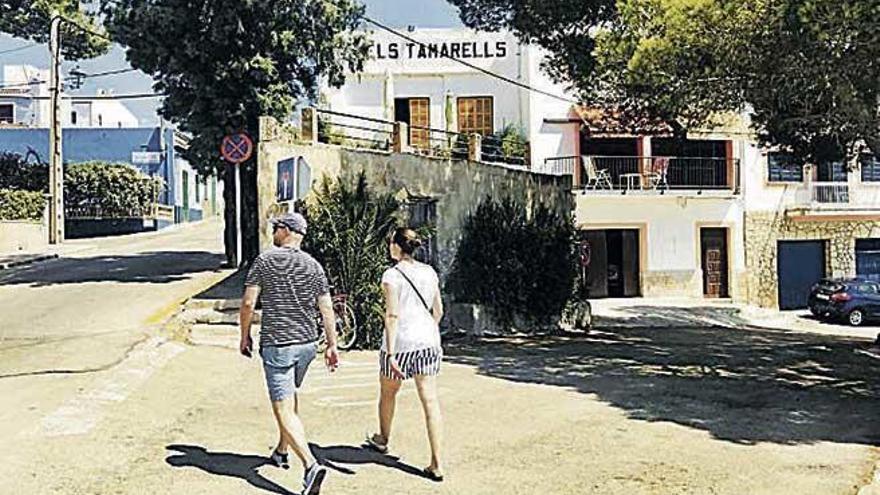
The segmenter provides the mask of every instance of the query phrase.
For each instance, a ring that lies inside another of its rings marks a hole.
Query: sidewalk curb
[[[51,253],[53,254],[37,255],[20,260],[10,261],[11,262],[0,263],[0,270],[6,270],[15,267],[24,266],[33,264],[58,258],[60,256],[56,253]]]

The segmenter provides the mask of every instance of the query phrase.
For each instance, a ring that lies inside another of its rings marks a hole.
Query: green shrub
[[[485,305],[503,324],[510,325],[518,314],[533,323],[545,324],[560,316],[572,293],[576,269],[573,245],[574,229],[572,220],[542,205],[528,215],[525,207],[508,197],[499,201],[486,198],[464,223],[461,240],[452,269],[447,281],[447,288],[458,302]]]
[[[71,217],[84,216],[89,217],[96,216],[108,218],[147,216],[157,199],[162,187],[161,179],[149,177],[131,165],[100,162],[85,162],[65,166],[65,183],[64,200],[66,214]]]
[[[383,302],[380,282],[383,271],[389,266],[386,240],[398,223],[400,216],[400,204],[392,195],[375,193],[368,186],[365,175],[361,173],[352,183],[341,180],[333,184],[326,176],[316,192],[314,199],[306,208],[305,213],[309,222],[309,232],[304,241],[303,249],[317,259],[324,267],[330,280],[336,291],[348,294],[355,311],[358,325],[358,339],[355,345],[361,348],[377,348],[381,342],[383,331]]]
[[[31,191],[48,191],[48,166],[44,164],[34,163],[29,163],[20,155],[16,153],[4,152],[0,152],[0,189],[5,189]]]
[[[27,220],[40,221],[43,216],[46,200],[43,193],[39,191],[31,191],[4,189],[0,189],[0,220]]]

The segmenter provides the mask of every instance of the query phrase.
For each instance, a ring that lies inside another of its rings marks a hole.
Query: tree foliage
[[[188,146],[178,151],[204,176],[216,174],[223,178],[226,222],[225,241],[227,257],[234,260],[236,241],[234,172],[221,160],[219,149],[223,137],[233,132],[246,131],[257,145],[251,159],[240,166],[241,196],[242,262],[256,257],[259,251],[257,185],[258,122],[260,116],[271,116],[285,122],[297,101],[304,98],[314,99],[319,77],[335,87],[343,84],[345,70],[359,71],[369,49],[364,36],[356,31],[363,8],[353,0],[318,1],[304,0],[239,1],[235,0],[199,0],[188,2],[169,0],[116,0],[105,7],[106,23],[115,40],[127,47],[127,57],[132,66],[152,76],[155,90],[165,94],[159,113],[191,137]]]
[[[387,239],[397,226],[401,216],[401,205],[392,195],[374,192],[369,186],[365,176],[362,172],[352,180],[342,180],[333,183],[326,176],[316,192],[313,202],[308,205],[305,212],[309,222],[309,231],[302,248],[315,257],[324,267],[332,284],[338,292],[348,294],[355,310],[359,329],[356,345],[360,347],[375,348],[381,343],[383,328],[383,303],[380,282],[383,272],[389,265]]]
[[[446,286],[457,301],[485,305],[505,324],[511,324],[517,314],[543,323],[560,316],[573,291],[575,274],[574,229],[572,220],[540,204],[530,215],[522,204],[508,197],[497,201],[487,197],[465,221],[462,231],[462,238]]]
[[[103,217],[108,218],[141,217],[149,215],[163,185],[161,179],[148,176],[133,166],[126,164],[94,161],[74,164],[64,167],[64,194],[65,214],[69,216]]]
[[[182,153],[204,175],[220,172],[223,166],[218,150],[222,137],[232,131],[247,130],[255,139],[258,116],[271,116],[283,121],[289,117],[298,99],[315,97],[319,77],[324,77],[331,85],[338,86],[344,82],[344,70],[360,70],[368,48],[364,37],[351,31],[357,27],[363,9],[352,0],[325,1],[291,0],[260,1],[210,0],[183,2],[168,0],[118,0],[106,8],[107,24],[114,38],[127,47],[127,57],[132,66],[154,77],[154,90],[165,94],[159,113],[192,136],[189,148]]]
[[[684,0],[622,0],[619,19],[612,28],[597,34],[597,73],[591,95],[594,100],[619,106],[632,112],[657,116],[681,129],[713,125],[720,112],[749,111],[754,127],[764,144],[781,146],[802,160],[819,163],[854,155],[859,144],[867,144],[880,153],[878,97],[880,93],[880,0],[748,0],[744,2]]]
[[[509,30],[524,42],[533,43],[548,50],[548,58],[543,68],[557,81],[568,81],[576,87],[587,87],[595,65],[593,50],[595,46],[594,30],[616,19],[616,4],[614,0],[448,0],[460,10],[461,20],[469,27],[486,31]]]
[[[642,0],[541,2],[537,0],[448,0],[460,8],[464,23],[479,29],[512,29],[523,41],[534,42],[551,52],[551,74],[571,84],[585,103],[613,111],[622,124],[661,120],[681,136],[690,129],[716,125],[721,114],[747,112],[762,142],[789,150],[799,159],[812,162],[835,160],[855,154],[863,143],[880,155],[880,0]]]
[[[0,31],[19,38],[28,39],[43,43],[48,42],[50,33],[50,24],[53,14],[61,15],[68,21],[61,25],[62,52],[66,58],[72,59],[91,58],[102,54],[109,50],[110,45],[109,40],[88,32],[100,33],[101,29],[95,15],[84,10],[79,0],[0,0]]]
[[[48,166],[43,164],[28,163],[20,154],[9,152],[0,152],[0,189],[20,190],[48,192]]]
[[[38,221],[42,219],[47,201],[43,193],[38,191],[16,190],[0,188],[0,220],[23,220]]]

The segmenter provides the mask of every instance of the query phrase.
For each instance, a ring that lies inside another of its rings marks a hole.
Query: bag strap
[[[411,280],[399,267],[395,266],[394,269],[400,273],[413,289],[427,311],[433,316],[433,313],[426,302],[424,298]]]

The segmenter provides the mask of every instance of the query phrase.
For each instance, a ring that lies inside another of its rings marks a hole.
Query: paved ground
[[[479,343],[449,342],[440,391],[446,422],[447,483],[436,485],[418,476],[417,469],[428,463],[428,450],[420,409],[411,383],[401,397],[391,456],[376,455],[359,448],[365,432],[375,429],[375,352],[347,353],[341,370],[332,376],[318,364],[312,368],[303,395],[303,410],[316,453],[334,468],[323,493],[494,494],[877,494],[867,488],[879,459],[880,361],[854,352],[854,337],[720,327],[675,311],[639,303],[631,307],[652,325],[613,325],[581,336],[488,339]],[[0,275],[0,309],[4,316],[0,358],[0,493],[41,494],[191,494],[294,493],[299,489],[300,469],[280,470],[264,464],[276,436],[258,362],[237,356],[234,326],[197,326],[188,344],[170,339],[156,325],[185,295],[197,293],[218,277],[220,225],[203,224],[174,232],[73,245],[62,259]]]
[[[305,417],[317,453],[335,466],[324,493],[367,493],[454,494],[541,493],[564,494],[854,494],[869,481],[878,458],[880,391],[876,378],[880,363],[853,353],[850,341],[831,337],[750,331],[683,328],[671,330],[623,329],[570,338],[491,339],[483,343],[450,345],[440,389],[446,421],[448,482],[438,486],[417,476],[416,468],[426,464],[428,452],[420,410],[411,383],[401,398],[394,440],[394,458],[372,454],[358,447],[364,433],[374,427],[375,385],[374,352],[348,353],[340,373],[332,376],[319,366],[313,367],[303,393]],[[3,436],[23,450],[0,456],[0,477],[9,493],[188,493],[197,494],[290,493],[299,489],[299,469],[284,471],[264,465],[275,436],[258,362],[237,357],[230,328],[209,327],[211,346],[153,341],[136,349],[122,366],[89,375],[2,380],[0,390],[5,395],[22,386],[77,393],[19,398],[28,420]]]

